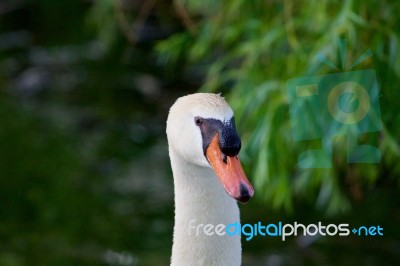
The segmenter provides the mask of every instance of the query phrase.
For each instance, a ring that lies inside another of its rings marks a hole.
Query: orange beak
[[[206,151],[206,157],[214,170],[217,176],[222,184],[228,195],[243,203],[247,203],[254,194],[254,190],[251,184],[247,178],[244,172],[239,159],[237,155],[235,156],[226,156],[221,150],[218,142],[219,138],[217,133],[213,138],[211,142]]]

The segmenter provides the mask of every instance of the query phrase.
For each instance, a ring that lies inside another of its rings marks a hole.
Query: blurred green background
[[[0,7],[0,265],[168,265],[172,242],[173,220],[173,184],[166,144],[165,123],[169,108],[177,97],[198,91],[222,92],[236,113],[236,123],[243,142],[241,157],[246,171],[256,190],[256,196],[248,205],[241,205],[242,223],[258,222],[347,223],[351,226],[378,225],[384,227],[384,236],[314,237],[291,237],[285,242],[273,237],[256,237],[250,242],[243,241],[243,265],[395,265],[400,263],[400,146],[400,116],[398,110],[400,95],[400,1],[272,1],[212,1],[178,0],[174,1],[96,0],[2,0]],[[318,141],[295,142],[292,137],[285,84],[288,79],[311,75],[338,73],[344,69],[327,67],[318,60],[323,54],[339,67],[338,39],[347,39],[346,70],[369,48],[374,54],[353,69],[375,69],[380,87],[380,102],[383,130],[361,135],[360,142],[378,147],[382,153],[381,164],[346,164],[346,137],[335,138],[333,152],[334,167],[330,169],[299,169],[296,158],[302,151],[318,146]]]

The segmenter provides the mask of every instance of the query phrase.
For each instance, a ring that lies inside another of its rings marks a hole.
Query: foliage
[[[182,53],[190,64],[200,64],[205,73],[204,91],[226,91],[228,99],[236,113],[236,117],[245,145],[242,155],[256,188],[258,198],[275,207],[291,210],[296,202],[305,200],[330,215],[348,211],[351,201],[363,197],[369,189],[378,186],[378,180],[391,179],[392,184],[399,184],[400,168],[396,162],[400,159],[400,148],[397,140],[400,135],[399,118],[393,116],[397,109],[398,86],[400,79],[399,19],[396,13],[400,10],[400,3],[387,0],[378,4],[372,1],[236,1],[221,1],[216,12],[207,12],[207,2],[201,7],[192,8],[191,1],[187,1],[188,12],[194,15],[201,15],[201,20],[197,21],[198,32],[192,35],[188,32],[179,33],[159,43],[157,47],[162,61],[175,64]],[[285,83],[288,79],[311,75],[334,73],[342,70],[328,67],[319,60],[323,54],[337,66],[341,65],[337,42],[341,39],[348,39],[347,67],[369,48],[374,52],[373,57],[362,62],[356,69],[376,69],[381,87],[381,105],[384,127],[382,132],[361,137],[363,142],[376,142],[383,154],[382,164],[363,164],[347,165],[345,138],[338,138],[335,143],[334,159],[335,164],[333,169],[300,169],[297,165],[297,157],[300,152],[316,146],[316,142],[294,142],[291,132]]]
[[[163,130],[154,114],[163,113],[162,105],[154,99],[158,92],[158,81],[152,73],[156,71],[150,59],[147,48],[139,49],[128,46],[122,37],[99,41],[88,23],[93,16],[114,21],[114,13],[105,6],[100,11],[85,1],[8,1],[0,4],[0,114],[2,121],[0,129],[0,198],[2,205],[0,212],[0,265],[8,266],[31,265],[87,265],[114,264],[137,265],[138,257],[145,258],[150,247],[158,248],[153,260],[169,256],[169,245],[163,244],[170,241],[172,223],[171,192],[172,188],[165,177],[168,168],[167,159],[150,151]],[[151,93],[143,93],[137,88],[143,83],[152,89]],[[125,63],[131,58],[141,58],[133,63]],[[153,197],[143,197],[150,191],[155,191]],[[156,234],[151,229],[161,225]],[[115,35],[117,30],[108,32]],[[137,170],[139,163],[142,173]]]
[[[270,262],[288,265],[309,264],[317,265],[360,264],[394,265],[398,260],[398,236],[399,200],[398,194],[400,117],[397,110],[399,75],[399,3],[392,1],[307,1],[197,1],[187,0],[163,1],[109,0],[87,1],[80,0],[38,1],[3,1],[0,5],[0,112],[2,119],[0,130],[0,197],[2,204],[0,211],[0,265],[144,265],[168,264],[172,239],[173,217],[173,188],[164,128],[168,109],[177,97],[197,91],[222,91],[235,111],[237,123],[244,145],[241,156],[246,171],[256,187],[256,200],[240,209],[246,222],[286,220],[292,222],[293,218],[312,223],[321,218],[321,213],[339,214],[353,207],[353,211],[329,218],[329,223],[339,220],[361,225],[365,223],[380,224],[385,228],[385,237],[366,243],[364,238],[326,238],[303,247],[299,245],[301,238],[294,238],[282,243],[273,238],[258,238],[251,242],[243,242],[244,265],[260,265]],[[381,133],[365,134],[360,141],[378,146],[383,153],[382,164],[350,165],[345,162],[346,141],[342,138],[336,138],[334,156],[335,167],[331,169],[299,170],[296,158],[301,151],[320,145],[318,141],[294,142],[290,130],[286,79],[337,72],[321,63],[322,54],[339,66],[338,38],[348,39],[347,63],[353,62],[369,48],[375,53],[355,69],[376,69],[381,89],[380,103],[384,127]]]

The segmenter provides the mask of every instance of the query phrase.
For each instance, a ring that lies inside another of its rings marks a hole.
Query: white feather
[[[228,196],[208,162],[203,153],[201,132],[194,122],[196,116],[227,121],[232,118],[233,112],[222,96],[216,94],[198,93],[179,98],[171,108],[167,122],[167,135],[169,147],[169,154],[174,177],[175,201],[175,221],[171,265],[176,266],[201,265],[220,265],[233,266],[241,264],[241,248],[240,235],[231,236],[227,235],[222,236],[216,235],[208,236],[201,232],[197,237],[194,231],[189,231],[189,222],[195,220],[194,224],[210,224],[214,225],[221,224],[227,225],[231,223],[240,222],[239,211],[236,200]]]

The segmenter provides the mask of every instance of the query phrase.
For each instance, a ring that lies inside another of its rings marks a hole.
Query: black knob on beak
[[[219,133],[219,145],[221,150],[225,155],[230,156],[236,156],[239,152],[241,148],[241,141],[238,135],[236,130],[234,118],[232,118],[229,122],[225,123],[224,124]]]

